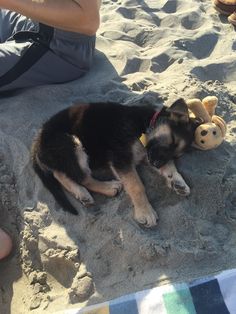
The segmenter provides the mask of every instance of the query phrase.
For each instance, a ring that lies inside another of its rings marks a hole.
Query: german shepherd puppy
[[[136,171],[136,165],[145,159],[165,177],[169,187],[179,194],[186,195],[190,194],[190,189],[176,169],[173,160],[183,154],[192,144],[194,137],[194,132],[198,124],[194,119],[189,118],[187,105],[183,99],[179,99],[169,107],[163,107],[160,112],[156,112],[155,108],[144,106],[127,106],[115,103],[78,104],[61,111],[49,119],[42,127],[32,146],[32,155],[33,167],[45,186],[53,195],[59,204],[65,210],[73,214],[78,213],[66,196],[64,189],[69,192],[85,206],[92,205],[94,201],[88,190],[112,197],[116,195],[123,187],[130,197],[134,207],[134,219],[146,227],[152,227],[156,225],[158,216],[147,199],[144,187]],[[93,178],[91,169],[95,166],[100,167],[110,166],[117,180],[107,181],[100,181]],[[142,144],[140,137],[145,132],[147,144],[145,148]]]

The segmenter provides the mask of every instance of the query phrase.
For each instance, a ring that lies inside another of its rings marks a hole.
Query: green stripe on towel
[[[196,314],[195,308],[192,299],[190,292],[188,288],[184,289],[182,289],[167,293],[163,293],[163,298],[167,313],[170,314]]]

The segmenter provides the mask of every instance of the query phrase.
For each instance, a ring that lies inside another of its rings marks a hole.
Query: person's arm
[[[95,34],[99,26],[100,19],[99,16],[99,11],[101,0],[0,0],[0,8],[4,8],[13,11],[17,12],[34,20],[48,25],[70,31],[77,32],[89,35]]]

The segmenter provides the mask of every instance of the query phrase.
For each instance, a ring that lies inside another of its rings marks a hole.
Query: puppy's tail
[[[44,185],[51,193],[54,197],[58,203],[64,210],[69,212],[75,215],[79,215],[77,211],[74,207],[69,201],[65,193],[62,188],[61,184],[56,180],[51,172],[49,172],[42,170],[35,159],[33,159],[33,167],[35,171],[41,180]]]

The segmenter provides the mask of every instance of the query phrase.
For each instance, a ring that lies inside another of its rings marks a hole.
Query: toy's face
[[[206,123],[202,124],[196,129],[195,134],[195,142],[199,147],[200,148],[204,150],[212,149],[218,146],[223,142],[223,138],[222,133],[220,127],[215,124],[211,122],[210,123]]]

